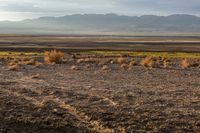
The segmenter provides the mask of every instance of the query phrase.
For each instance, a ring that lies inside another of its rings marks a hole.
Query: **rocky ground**
[[[0,132],[5,133],[20,133],[24,132],[29,133],[72,133],[102,132],[107,133],[116,132],[120,133],[139,132],[200,132],[200,68],[194,68],[182,69],[175,67],[165,69],[161,68],[157,68],[147,69],[141,66],[135,66],[130,70],[124,70],[117,64],[108,64],[109,70],[103,70],[97,64],[89,63],[76,64],[76,70],[71,70],[72,63],[53,65],[42,65],[39,67],[24,65],[17,71],[11,71],[7,70],[7,63],[1,59],[0,64]]]

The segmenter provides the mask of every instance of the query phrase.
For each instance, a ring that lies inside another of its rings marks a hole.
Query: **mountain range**
[[[21,21],[0,21],[0,33],[6,33],[6,34],[10,33],[15,34],[15,33],[26,34],[34,34],[38,33],[43,34],[56,34],[91,33],[123,33],[146,32],[200,32],[200,17],[195,16],[191,15],[182,14],[178,14],[167,16],[162,16],[146,15],[138,17],[139,16],[128,16],[113,14],[76,14],[72,15],[68,15],[60,17],[42,17],[35,19],[29,19]]]

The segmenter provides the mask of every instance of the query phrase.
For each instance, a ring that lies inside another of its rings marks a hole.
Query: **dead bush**
[[[93,58],[89,57],[84,59],[81,58],[76,61],[76,63],[80,64],[83,63],[98,63],[99,61],[100,60]]]
[[[63,62],[64,58],[64,53],[60,51],[56,50],[53,50],[49,51],[45,51],[44,55],[44,59],[45,63],[50,64],[59,64]]]
[[[109,67],[107,65],[103,65],[101,69],[101,70],[106,71],[104,70],[109,70]]]
[[[9,65],[8,70],[14,71],[17,71],[19,69],[19,65],[17,64],[15,64],[10,66]]]
[[[185,69],[190,67],[190,64],[187,58],[183,58],[181,61],[181,65],[180,63],[182,69]]]
[[[118,57],[120,58],[117,58],[117,62],[118,64],[122,64],[127,63],[127,62],[126,58],[122,57]]]
[[[125,69],[129,69],[129,65],[124,63],[124,64],[121,65],[121,68]]]
[[[69,68],[72,70],[78,70],[77,66],[73,65]]]
[[[137,64],[133,59],[129,64],[130,68],[132,66],[136,66]]]
[[[13,61],[11,61],[11,63],[10,61],[8,65],[11,66],[18,64],[17,62]]]
[[[35,63],[35,67],[39,67],[43,64],[40,62],[36,61]]]
[[[145,57],[145,58],[141,60],[140,64],[145,67],[148,68],[150,68],[148,67],[152,68],[153,62],[152,57]]]
[[[84,59],[79,59],[75,62],[79,64],[80,64],[84,62]]]
[[[167,59],[163,61],[163,67],[165,68],[169,68],[171,64],[171,61],[168,59]]]
[[[36,61],[35,59],[30,59],[30,60],[25,62],[26,65],[35,65]]]
[[[99,61],[97,59],[93,58],[88,58],[84,59],[84,62],[87,63],[97,63]]]
[[[36,74],[31,76],[32,79],[36,79],[40,77],[40,74]]]

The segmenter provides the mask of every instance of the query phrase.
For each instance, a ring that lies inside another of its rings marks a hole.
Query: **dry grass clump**
[[[145,58],[141,60],[140,64],[145,67],[148,68],[152,68],[153,66],[153,58],[151,57],[145,57]]]
[[[117,62],[118,64],[122,64],[127,63],[127,62],[126,58],[122,57],[118,57],[120,58],[117,58]]]
[[[17,71],[19,69],[19,65],[18,64],[15,64],[8,66],[8,70],[15,71]]]
[[[40,77],[40,74],[36,74],[31,76],[32,79],[36,79]]]
[[[129,69],[129,65],[124,63],[122,65],[121,63],[121,68],[125,69]]]
[[[36,64],[36,60],[35,59],[31,59],[29,60],[25,62],[23,62],[27,65],[35,65]]]
[[[188,60],[187,58],[183,58],[181,61],[181,65],[180,63],[182,69],[185,69],[190,67],[191,65]]]
[[[132,66],[136,66],[137,64],[133,59],[129,64],[130,68]]]
[[[8,65],[11,66],[18,64],[18,62],[11,61]]]
[[[110,69],[109,68],[107,65],[103,65],[101,69],[101,70],[105,71]]]
[[[43,63],[37,61],[36,60],[35,65],[36,68],[41,66],[42,64]]]
[[[16,58],[12,59],[11,59],[9,63],[9,67],[10,66],[14,65],[19,64],[20,60]]]
[[[48,64],[59,64],[63,62],[64,58],[64,53],[60,51],[56,50],[52,50],[50,51],[45,51],[44,56],[44,62]]]
[[[85,63],[98,63],[99,61],[99,60],[94,58],[88,57],[89,58],[81,59],[83,58],[77,59],[76,63],[78,64]]]
[[[84,62],[84,59],[79,59],[75,62],[78,64],[80,64]]]
[[[168,59],[167,59],[163,61],[163,67],[165,68],[169,68],[171,65],[171,61]]]
[[[88,58],[84,59],[84,62],[89,63],[97,63],[99,61],[97,59],[93,58]]]
[[[69,68],[72,70],[78,70],[77,66],[73,65]]]

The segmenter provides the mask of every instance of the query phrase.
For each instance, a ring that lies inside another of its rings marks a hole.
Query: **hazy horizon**
[[[17,22],[27,20],[32,20],[42,18],[48,17],[57,18],[68,16],[79,15],[115,15],[120,16],[135,17],[150,16],[166,17],[176,15],[186,15],[198,17],[200,18],[200,16],[191,14],[177,14],[161,15],[148,14],[138,15],[127,15],[112,13],[107,13],[103,14],[102,12],[102,14],[98,13],[78,13],[76,14],[68,14],[56,16],[49,16],[51,15],[47,16],[43,16],[28,18],[17,20],[1,20],[0,18],[0,22],[6,21]]]
[[[108,1],[104,0],[75,0],[77,1],[69,0],[56,0],[58,1],[50,0],[45,0],[41,1],[37,0],[23,0],[19,1],[15,0],[0,0],[0,21],[9,20],[16,21],[20,20],[37,18],[45,16],[55,16],[55,17],[74,14],[103,14],[114,13],[120,15],[134,16],[151,15],[166,16],[174,14],[187,14],[191,15],[200,16],[200,1],[196,0],[191,0],[189,3],[188,0],[168,0],[170,1],[162,0],[112,0]]]

